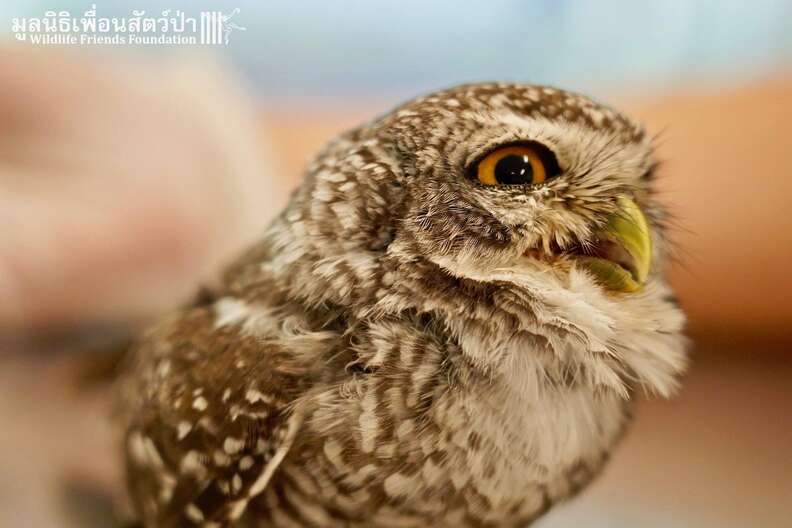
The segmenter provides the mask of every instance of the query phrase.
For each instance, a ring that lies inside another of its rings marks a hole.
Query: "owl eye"
[[[518,185],[539,184],[552,177],[556,176],[560,171],[555,157],[551,151],[542,145],[535,143],[525,143],[498,147],[482,158],[475,166],[475,176],[479,182],[485,185]]]

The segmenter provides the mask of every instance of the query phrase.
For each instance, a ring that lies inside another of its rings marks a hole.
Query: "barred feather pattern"
[[[552,88],[523,85],[485,84],[462,86],[412,101],[384,116],[337,138],[318,156],[285,211],[272,224],[259,243],[229,266],[215,297],[172,316],[141,337],[130,358],[119,394],[131,499],[145,526],[349,527],[380,526],[526,526],[554,504],[576,493],[598,474],[629,420],[631,399],[638,390],[670,396],[685,365],[684,318],[662,276],[665,213],[650,188],[654,167],[651,144],[642,130],[625,117],[582,96]],[[562,251],[574,244],[585,244],[625,192],[639,204],[652,224],[655,250],[651,276],[640,292],[617,295],[604,289]],[[564,173],[533,188],[485,188],[466,179],[466,167],[490,148],[518,140],[540,141],[554,152]],[[554,256],[552,260],[527,256],[533,248]]]

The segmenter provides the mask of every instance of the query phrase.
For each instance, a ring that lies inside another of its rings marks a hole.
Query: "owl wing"
[[[133,351],[122,392],[122,411],[127,423],[125,442],[128,487],[134,504],[146,526],[226,526],[241,516],[251,498],[262,492],[292,444],[301,421],[300,406],[293,403],[306,391],[305,368],[275,339],[264,338],[256,329],[277,327],[266,312],[256,315],[257,319],[224,324],[210,308],[195,308],[151,331]]]

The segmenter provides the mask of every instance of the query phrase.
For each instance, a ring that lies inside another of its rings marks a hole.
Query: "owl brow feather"
[[[602,167],[606,163],[619,153],[619,150],[614,149],[610,154],[600,159],[600,157],[603,153],[607,149],[618,139],[618,135],[612,134],[610,138],[592,157],[595,163],[589,170],[590,171],[593,169]]]

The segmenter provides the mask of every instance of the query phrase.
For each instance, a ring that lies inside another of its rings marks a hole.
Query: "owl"
[[[672,394],[686,363],[683,315],[663,277],[667,216],[651,188],[656,169],[651,138],[629,118],[584,96],[554,88],[519,84],[470,84],[423,96],[333,140],[315,159],[289,203],[254,246],[227,267],[216,290],[146,331],[132,348],[119,389],[128,491],[142,527],[525,527],[553,505],[576,494],[599,473],[628,422],[635,393]]]

